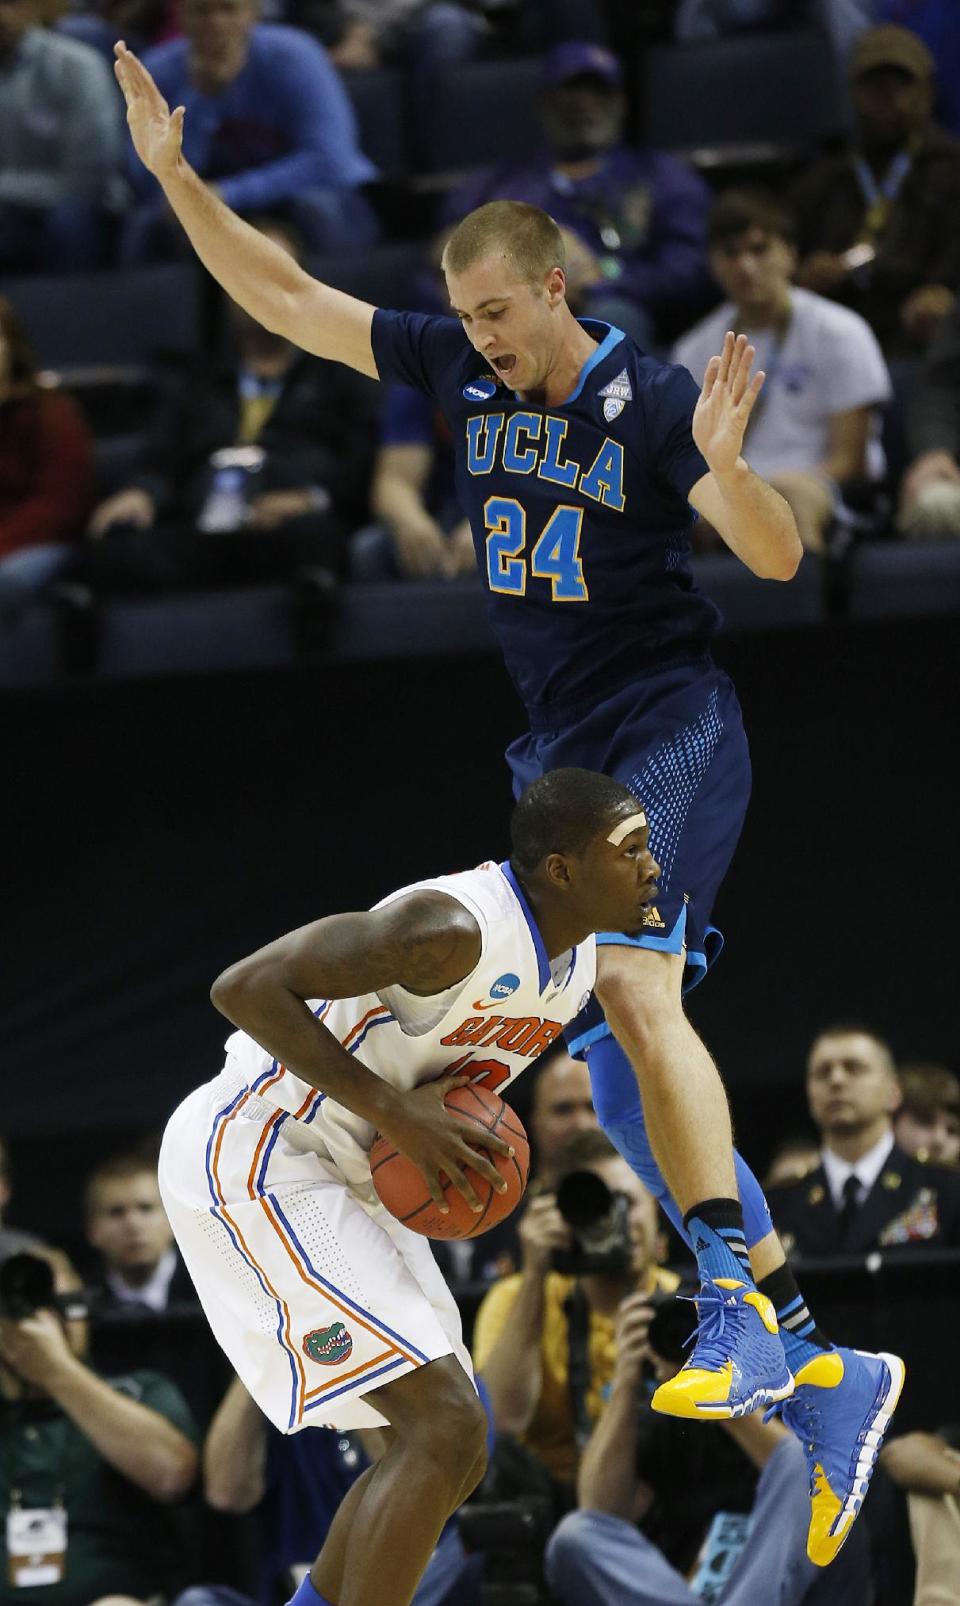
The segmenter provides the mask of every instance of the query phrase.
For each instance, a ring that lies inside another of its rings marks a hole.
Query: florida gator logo
[[[304,1351],[309,1358],[321,1365],[335,1365],[347,1359],[352,1352],[353,1346],[352,1336],[342,1322],[337,1321],[328,1327],[315,1330],[304,1336],[302,1346]]]

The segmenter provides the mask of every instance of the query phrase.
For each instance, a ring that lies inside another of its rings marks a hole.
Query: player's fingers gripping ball
[[[495,1093],[480,1086],[456,1086],[444,1096],[444,1106],[498,1136],[513,1148],[513,1155],[504,1155],[485,1149],[480,1150],[508,1183],[502,1193],[468,1164],[463,1170],[484,1206],[479,1215],[443,1173],[440,1178],[448,1213],[443,1214],[429,1193],[425,1179],[416,1165],[383,1136],[377,1136],[369,1154],[374,1187],[386,1210],[415,1232],[437,1239],[461,1239],[477,1236],[491,1229],[513,1211],[525,1191],[529,1168],[529,1141],[518,1115]]]

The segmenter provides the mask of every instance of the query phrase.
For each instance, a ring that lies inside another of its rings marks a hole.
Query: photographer
[[[519,1227],[523,1269],[494,1283],[478,1309],[473,1360],[488,1389],[497,1430],[514,1436],[537,1457],[571,1500],[580,1443],[588,1437],[615,1371],[615,1317],[623,1297],[636,1292],[653,1299],[675,1289],[678,1278],[657,1264],[658,1223],[656,1202],[600,1130],[587,1130],[570,1139],[556,1161],[557,1192],[537,1194],[527,1205]]]
[[[89,1606],[103,1597],[125,1595],[141,1601],[176,1584],[169,1571],[177,1550],[169,1507],[184,1496],[196,1477],[198,1462],[193,1425],[180,1393],[160,1375],[142,1370],[105,1380],[86,1366],[87,1326],[77,1278],[63,1256],[39,1252],[14,1256],[0,1269],[0,1525],[5,1553],[0,1564],[0,1604],[22,1599],[26,1587],[36,1606]]]
[[[705,1601],[731,1606],[846,1606],[871,1600],[865,1529],[858,1528],[829,1571],[818,1570],[805,1556],[808,1511],[806,1470],[801,1446],[781,1424],[756,1414],[706,1427],[654,1413],[648,1403],[653,1386],[676,1373],[695,1322],[693,1301],[669,1300],[655,1307],[639,1292],[623,1300],[617,1316],[615,1370],[610,1394],[582,1457],[578,1482],[578,1509],[564,1518],[547,1546],[546,1577],[557,1599],[569,1606],[692,1606]]]

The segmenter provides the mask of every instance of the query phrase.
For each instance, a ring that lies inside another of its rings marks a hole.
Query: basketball
[[[459,1239],[475,1237],[491,1229],[514,1210],[526,1188],[529,1166],[529,1145],[525,1130],[517,1114],[495,1093],[481,1086],[466,1085],[453,1088],[445,1097],[445,1106],[493,1133],[514,1147],[513,1157],[482,1150],[509,1184],[502,1194],[469,1166],[464,1169],[484,1207],[479,1215],[446,1177],[440,1174],[449,1214],[443,1215],[427,1190],[426,1182],[418,1168],[385,1137],[377,1136],[369,1155],[375,1190],[388,1212],[414,1231],[434,1239]]]

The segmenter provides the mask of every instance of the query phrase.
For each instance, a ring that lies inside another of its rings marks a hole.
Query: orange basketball
[[[529,1142],[519,1117],[497,1094],[481,1086],[465,1085],[453,1088],[445,1097],[445,1106],[495,1134],[514,1148],[513,1157],[482,1150],[509,1184],[502,1194],[469,1166],[464,1169],[484,1207],[481,1214],[476,1213],[444,1174],[440,1174],[449,1214],[442,1214],[427,1190],[426,1182],[417,1167],[384,1136],[377,1137],[370,1151],[371,1172],[377,1195],[390,1213],[414,1231],[434,1239],[470,1238],[486,1232],[512,1212],[524,1193],[529,1169]]]

